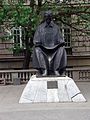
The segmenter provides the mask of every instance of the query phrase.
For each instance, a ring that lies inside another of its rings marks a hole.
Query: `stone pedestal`
[[[81,93],[74,81],[74,80],[66,76],[67,77],[44,77],[38,78],[34,75],[33,75],[27,84],[23,92],[19,101],[19,103],[32,103],[41,102],[39,103],[44,102],[85,102],[86,100],[82,94]]]

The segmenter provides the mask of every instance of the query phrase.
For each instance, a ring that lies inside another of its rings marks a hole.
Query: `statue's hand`
[[[41,46],[41,42],[40,44],[39,42],[35,44],[35,47],[40,47]]]

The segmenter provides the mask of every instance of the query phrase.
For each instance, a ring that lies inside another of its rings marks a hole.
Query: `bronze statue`
[[[54,75],[59,76],[63,74],[66,68],[67,62],[67,57],[65,49],[65,43],[60,31],[59,27],[52,21],[52,12],[50,11],[46,11],[44,14],[44,20],[45,20],[42,24],[41,23],[38,27],[35,33],[34,38],[34,42],[33,40],[34,44],[33,57],[33,67],[37,69],[42,76]]]

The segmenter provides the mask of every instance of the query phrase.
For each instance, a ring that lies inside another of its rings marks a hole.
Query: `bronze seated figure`
[[[42,76],[54,75],[59,76],[63,74],[66,68],[67,62],[67,57],[65,49],[65,43],[60,31],[59,27],[52,21],[52,12],[50,11],[46,11],[44,15],[44,17],[45,21],[41,24],[38,27],[35,33],[34,37],[34,41],[33,58],[33,67],[37,69]]]

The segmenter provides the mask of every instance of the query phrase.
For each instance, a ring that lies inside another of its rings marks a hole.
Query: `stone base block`
[[[36,75],[33,75],[27,84],[23,92],[19,101],[19,103],[32,103],[41,102],[39,103],[44,102],[86,102],[86,100],[75,83],[74,80],[66,76],[67,77],[43,77],[37,78]]]

